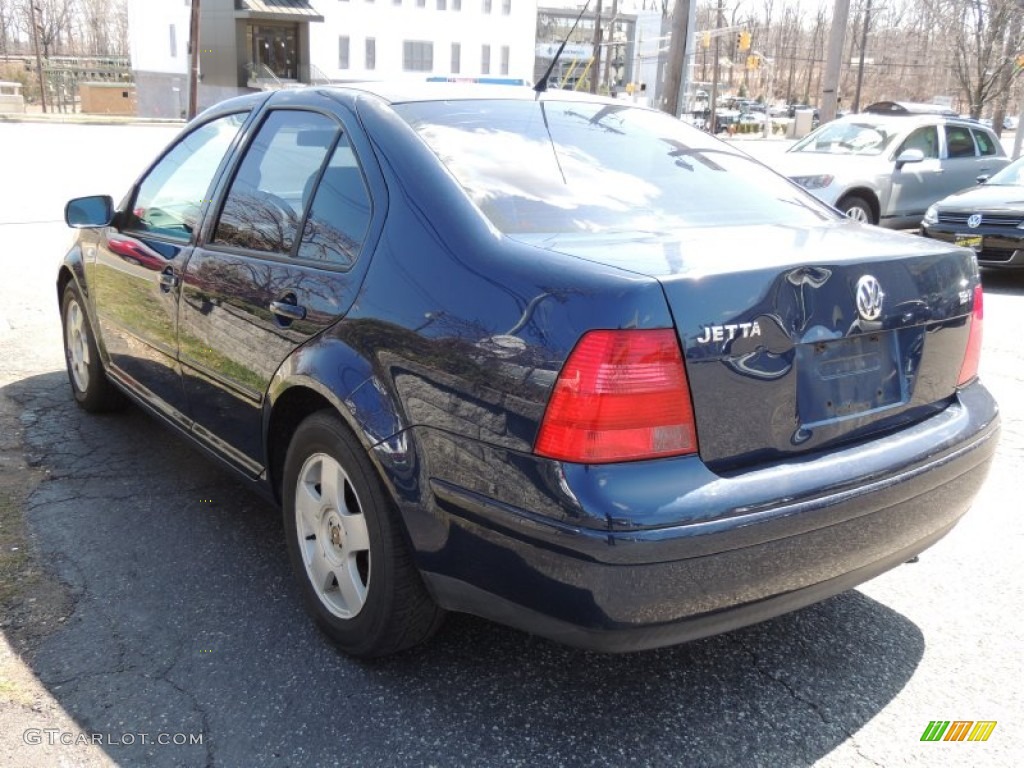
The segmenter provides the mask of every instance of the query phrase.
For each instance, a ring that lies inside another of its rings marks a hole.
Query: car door
[[[883,218],[908,219],[911,224],[919,222],[927,208],[937,199],[935,189],[941,182],[942,169],[940,165],[938,126],[928,125],[913,130],[896,149],[890,158],[893,163],[892,186],[888,207]],[[896,168],[895,161],[907,149],[919,149],[924,155],[924,160],[918,163],[908,163]]]
[[[943,173],[936,189],[935,200],[939,199],[976,184],[976,177],[979,173],[979,165],[974,138],[970,129],[965,125],[946,124],[944,128],[945,144],[944,157],[942,162]]]
[[[985,130],[972,128],[971,130],[978,150],[977,171],[977,176],[990,176],[996,173],[1009,164],[1009,159],[1003,155],[1001,148],[998,143],[998,139],[992,134]]]
[[[362,270],[357,268],[374,212],[364,170],[370,152],[363,138],[362,158],[357,158],[348,129],[335,113],[281,107],[267,111],[226,187],[219,215],[204,232],[204,241],[189,260],[183,279],[179,340],[185,390],[196,436],[246,471],[257,475],[263,469],[262,406],[271,378],[292,351],[341,318],[353,302]]]
[[[180,275],[190,255],[212,185],[248,114],[241,112],[217,117],[198,125],[172,145],[133,188],[111,225],[100,238],[93,261],[88,265],[88,280],[111,373],[157,409],[180,424],[188,425],[177,355],[177,321]]]

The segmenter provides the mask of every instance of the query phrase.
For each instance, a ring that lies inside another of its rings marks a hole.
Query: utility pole
[[[849,13],[850,0],[835,0],[825,72],[823,80],[822,103],[820,111],[820,122],[824,123],[835,119],[838,101],[838,89],[845,36]]]
[[[39,84],[41,105],[43,113],[47,113],[46,86],[43,73],[42,60],[39,43],[39,35],[40,27],[37,21],[37,13],[42,11],[34,2],[30,4],[30,10],[37,75]]]
[[[589,92],[595,95],[598,91],[600,75],[602,37],[601,19],[602,9],[602,0],[598,0],[596,9],[595,26],[594,25],[592,64],[590,70],[590,77]]]
[[[872,0],[866,0],[866,4],[861,33],[860,49],[855,94],[851,110],[855,113],[860,111],[860,100],[865,62],[865,54],[867,37],[870,24],[872,5]]]
[[[618,11],[618,0],[613,0],[612,4],[611,19],[609,25],[609,49],[604,58],[604,72],[603,81],[608,83],[610,91],[612,86],[611,67],[612,61],[616,46],[614,44],[615,27]]]
[[[717,118],[717,110],[718,84],[720,73],[720,35],[716,35],[714,39],[713,70],[712,88],[709,106],[710,110],[709,121],[712,135],[716,135],[718,131]],[[720,29],[723,25],[723,0],[718,0],[716,19],[716,29]]]
[[[189,98],[187,120],[193,119],[197,114],[199,74],[200,48],[200,0],[191,0],[189,51],[190,55],[189,90]]]
[[[690,13],[691,5],[689,0],[676,0],[671,21],[669,54],[664,77],[664,90],[661,101],[661,109],[665,112],[674,116],[679,116],[681,107],[679,100],[685,66],[685,51],[690,21]]]

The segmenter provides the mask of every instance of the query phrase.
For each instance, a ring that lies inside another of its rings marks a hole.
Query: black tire
[[[321,411],[306,418],[299,426],[289,446],[284,466],[282,494],[285,535],[289,557],[307,609],[320,627],[345,653],[364,658],[388,655],[426,641],[439,627],[445,615],[428,593],[404,536],[399,517],[367,455],[343,422],[331,411]]]
[[[877,223],[875,217],[872,207],[868,201],[861,197],[856,195],[849,195],[841,200],[836,207],[847,217],[855,220],[873,224]]]
[[[61,308],[62,328],[67,372],[73,395],[78,405],[88,412],[95,413],[121,410],[127,403],[124,395],[108,378],[102,364],[91,324],[79,290],[73,282],[69,282],[64,290]]]

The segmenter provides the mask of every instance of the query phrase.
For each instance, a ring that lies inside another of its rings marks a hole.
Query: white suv
[[[893,228],[917,227],[930,204],[955,192],[975,184],[978,176],[990,176],[1010,163],[998,139],[991,130],[976,122],[938,114],[890,113],[886,114],[861,113],[847,116],[825,124],[798,142],[777,160],[776,169],[824,201],[854,219]]]

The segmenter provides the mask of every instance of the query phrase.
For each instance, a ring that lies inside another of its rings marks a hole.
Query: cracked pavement
[[[1024,275],[986,275],[986,335],[981,374],[1004,407],[1004,430],[996,465],[975,507],[952,534],[911,564],[819,605],[763,624],[678,647],[620,657],[580,652],[466,616],[452,616],[431,644],[374,664],[353,661],[337,653],[305,616],[289,570],[278,512],[139,410],[92,418],[73,405],[64,371],[53,276],[70,236],[59,221],[64,200],[78,194],[109,192],[117,198],[173,130],[153,127],[0,124],[0,146],[18,148],[14,171],[0,187],[0,232],[8,246],[0,258],[0,474],[13,489],[31,563],[48,577],[49,592],[13,589],[0,640],[0,765],[242,766],[515,765],[1016,766],[1024,725],[1020,680],[1022,521],[1014,498],[1024,461],[1024,407],[1016,397],[1024,380],[1024,354],[1015,330],[1024,296]],[[997,720],[999,724],[986,743],[920,743],[921,733],[933,719]],[[30,728],[134,738],[134,744],[25,744]],[[202,734],[202,744],[141,744],[141,734]]]

